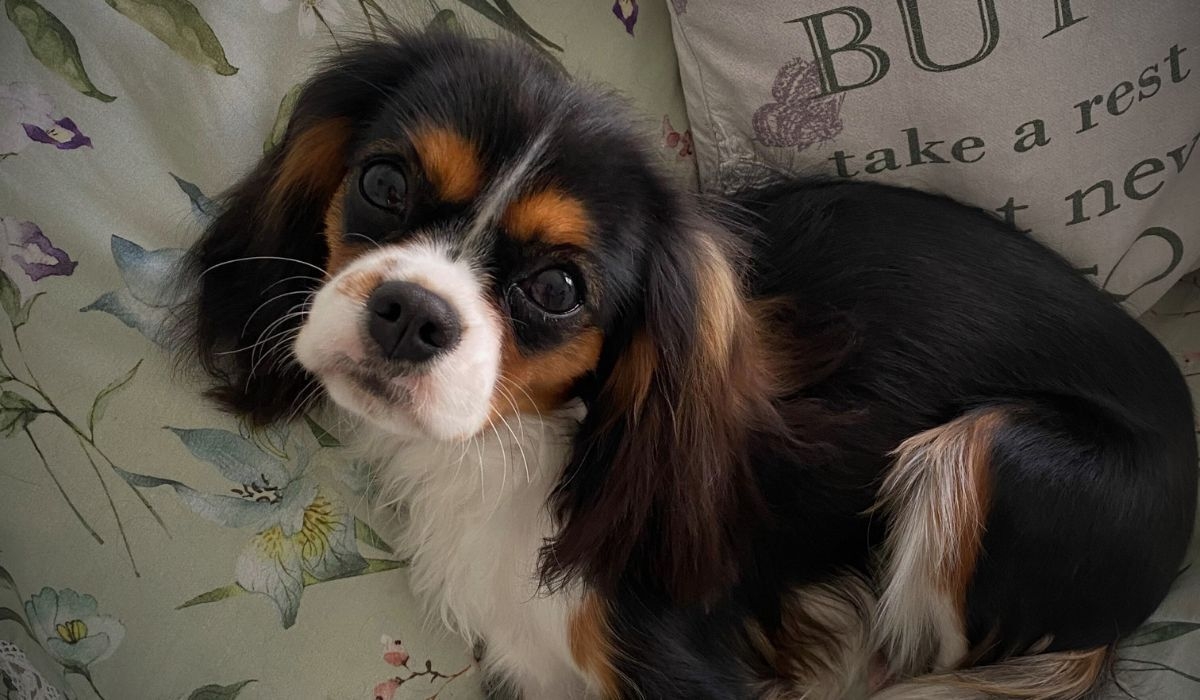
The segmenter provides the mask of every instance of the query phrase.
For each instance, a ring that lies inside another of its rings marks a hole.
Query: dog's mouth
[[[426,432],[415,397],[420,377],[415,373],[382,361],[368,359],[360,360],[343,355],[330,360],[314,373],[332,400],[343,408],[376,422],[385,423],[390,428],[399,424],[407,424]]]
[[[355,361],[348,357],[342,357],[334,361],[326,371],[344,376],[359,390],[391,406],[405,406],[412,403],[412,391],[410,385],[412,378],[408,373],[382,366],[384,363]]]
[[[462,379],[462,373],[436,367],[413,367],[400,363],[372,358],[360,359],[345,355],[338,355],[310,369],[335,404],[392,434],[407,438],[431,438],[437,440],[456,440],[468,437],[479,429],[476,417],[478,395],[467,401],[447,401],[445,382],[450,375]]]

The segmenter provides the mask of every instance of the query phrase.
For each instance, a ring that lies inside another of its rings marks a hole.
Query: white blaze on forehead
[[[521,152],[517,158],[501,168],[496,178],[480,197],[476,215],[458,249],[462,251],[471,251],[476,249],[510,204],[519,193],[524,182],[539,171],[544,162],[543,157],[548,149],[555,124],[551,123],[543,127]]]

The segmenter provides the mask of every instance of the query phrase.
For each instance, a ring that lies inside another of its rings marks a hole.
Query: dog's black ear
[[[745,528],[763,515],[764,506],[750,465],[753,436],[775,432],[771,381],[765,369],[764,347],[730,254],[719,233],[699,227],[672,228],[666,222],[650,241],[641,307],[628,314],[623,329],[607,336],[598,371],[598,386],[577,437],[573,456],[557,492],[561,530],[542,552],[543,582],[553,587],[575,577],[605,592],[629,584],[660,593],[679,603],[708,600],[733,584],[743,563]]]
[[[368,42],[347,46],[302,88],[283,138],[221,201],[222,211],[191,249],[187,261],[191,303],[182,307],[178,347],[191,351],[184,361],[197,362],[215,379],[210,395],[229,409],[260,425],[300,411],[313,381],[291,356],[291,345],[303,319],[306,304],[324,278],[329,250],[323,235],[327,210],[347,171],[348,160],[355,136],[412,74],[451,44],[445,37],[397,36],[391,42]]]

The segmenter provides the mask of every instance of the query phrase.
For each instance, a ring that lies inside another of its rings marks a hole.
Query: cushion
[[[845,4],[764,0],[753,4],[677,0],[673,5],[675,41],[704,190],[733,190],[780,170],[827,178],[893,183],[951,195],[1002,218],[1054,248],[1097,283],[1140,313],[1200,261],[1200,133],[1200,5],[1192,0],[1165,0],[1148,5],[1117,0],[959,0],[952,2],[862,0]]]

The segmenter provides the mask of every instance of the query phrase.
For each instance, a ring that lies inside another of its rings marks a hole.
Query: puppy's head
[[[735,498],[729,466],[740,453],[755,365],[743,356],[754,340],[726,239],[684,212],[679,195],[659,177],[629,133],[630,120],[611,98],[576,86],[540,59],[515,47],[444,35],[424,35],[352,46],[305,85],[282,143],[229,196],[226,209],[192,252],[200,276],[195,333],[201,359],[219,381],[218,396],[229,406],[263,423],[286,415],[323,390],[337,403],[390,433],[445,441],[471,437],[508,412],[547,413],[578,396],[589,409],[558,497],[563,526],[545,573],[615,583],[635,559],[663,570],[666,588],[724,580],[718,568],[732,537],[719,513]]]

